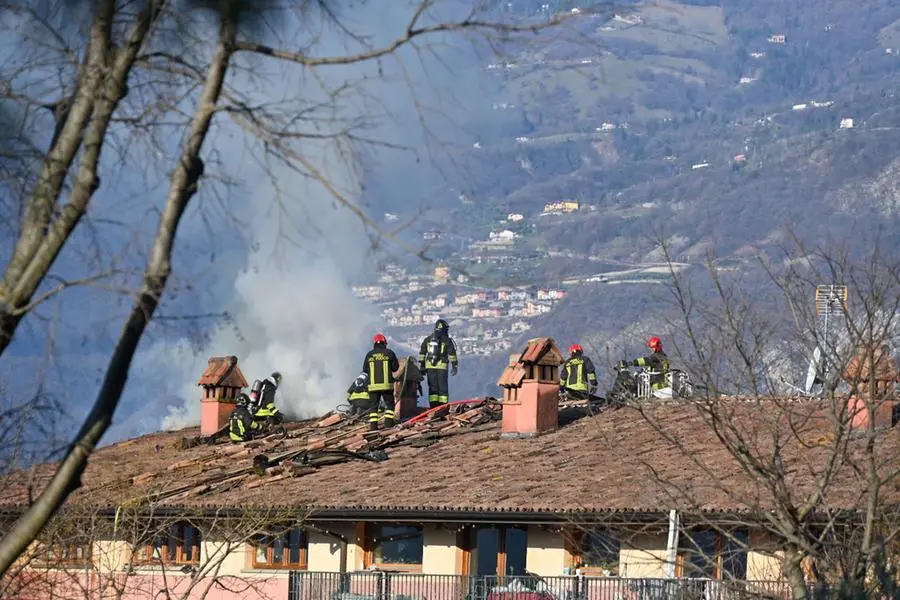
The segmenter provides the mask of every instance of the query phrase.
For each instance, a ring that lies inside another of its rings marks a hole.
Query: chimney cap
[[[244,388],[249,385],[241,370],[237,365],[238,361],[237,357],[233,355],[219,357],[210,357],[208,360],[208,366],[198,381],[198,385],[204,386]]]

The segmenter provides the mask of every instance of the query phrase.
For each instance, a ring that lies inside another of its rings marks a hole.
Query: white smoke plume
[[[248,381],[265,378],[277,369],[284,377],[279,393],[280,408],[292,416],[311,416],[328,411],[345,400],[347,387],[360,370],[363,355],[377,323],[376,308],[354,297],[348,280],[362,269],[371,269],[371,243],[360,220],[315,183],[288,171],[278,176],[278,187],[295,191],[295,196],[273,211],[275,192],[271,185],[263,184],[252,199],[253,233],[260,246],[248,256],[247,264],[234,281],[233,290],[222,290],[234,299],[226,308],[232,316],[232,322],[217,329],[209,342],[195,353],[187,339],[152,350],[152,360],[185,383],[161,424],[163,429],[178,429],[199,423],[200,393],[196,381],[205,368],[209,356],[236,355]],[[326,162],[329,179],[343,189],[359,187],[350,165],[337,156]],[[302,245],[290,240],[302,235]]]
[[[123,436],[158,427],[171,430],[198,424],[200,412],[200,391],[196,383],[210,356],[236,355],[248,382],[264,378],[276,370],[283,374],[278,407],[294,417],[319,415],[346,401],[346,389],[362,368],[362,360],[379,325],[377,308],[353,297],[349,282],[362,272],[372,273],[378,257],[361,221],[320,184],[285,168],[276,174],[274,186],[255,159],[262,154],[257,146],[254,158],[242,153],[248,134],[235,130],[233,136],[220,136],[215,148],[229,176],[243,182],[260,181],[248,198],[240,198],[240,218],[249,221],[248,235],[259,246],[240,264],[215,265],[229,274],[240,269],[232,285],[215,285],[216,310],[226,310],[233,320],[217,329],[200,349],[189,336],[177,341],[159,341],[142,350],[133,385],[143,405],[120,428]],[[423,139],[438,139],[447,130],[458,136],[457,128],[428,122],[429,136],[420,122],[426,105],[445,118],[463,110],[463,104],[443,100],[438,79],[449,57],[479,73],[481,61],[469,55],[471,44],[459,42],[463,55],[454,54],[446,38],[434,36],[431,43],[443,50],[441,58],[422,57],[416,48],[408,49],[405,60],[387,60],[318,71],[314,78],[300,70],[287,68],[278,83],[258,89],[260,103],[278,104],[280,99],[303,98],[311,105],[335,106],[334,115],[325,107],[318,119],[335,118],[334,131],[342,131],[342,125],[362,129],[365,138],[415,150],[411,153],[378,147],[367,166],[377,168],[409,163],[401,189],[383,192],[399,205],[420,200],[422,182],[436,184],[428,165],[429,148]],[[307,142],[294,147],[347,198],[361,204],[365,176],[356,156],[345,142]],[[367,44],[380,45],[403,33],[411,15],[409,2],[386,6],[377,3],[354,10],[354,21],[365,24]],[[343,34],[316,32],[314,53],[325,56],[352,53]],[[163,386],[151,378],[161,373],[169,384],[165,401],[142,398]],[[331,98],[326,90],[342,88],[351,81],[349,96]],[[329,125],[320,119],[314,132],[325,138]],[[181,231],[180,240],[192,235]]]

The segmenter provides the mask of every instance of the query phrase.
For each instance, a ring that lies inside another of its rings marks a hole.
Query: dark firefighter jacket
[[[246,441],[252,438],[254,433],[262,429],[264,425],[259,421],[255,420],[253,415],[247,406],[237,406],[232,413],[229,420],[229,433],[231,441],[236,442],[241,442]]]
[[[572,356],[563,365],[560,371],[560,385],[565,388],[576,391],[586,391],[597,386],[597,380],[595,368],[592,362],[588,357],[582,356]]]
[[[633,366],[645,367],[658,374],[651,375],[651,384],[653,388],[658,389],[665,386],[665,378],[670,369],[669,360],[667,356],[663,351],[654,352],[649,356],[638,358],[633,361]]]
[[[376,346],[372,350],[368,352],[364,360],[363,367],[363,371],[368,374],[368,392],[392,392],[394,380],[393,373],[399,370],[399,362],[394,352],[390,348]]]
[[[262,404],[254,413],[254,419],[258,421],[269,421],[278,424],[284,421],[284,416],[278,409],[273,401],[271,401],[267,404]]]
[[[261,382],[260,395],[258,401],[258,405],[262,408],[274,403],[276,391],[278,386],[277,385],[272,377],[269,377]]]
[[[448,364],[458,365],[458,360],[454,341],[448,336],[433,333],[424,339],[420,347],[419,362],[425,370],[448,370]]]
[[[368,386],[368,377],[363,377],[361,376],[356,378],[347,391],[348,395],[348,401],[367,400],[369,399]]]

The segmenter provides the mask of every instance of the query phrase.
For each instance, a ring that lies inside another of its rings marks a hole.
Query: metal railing
[[[790,586],[785,582],[761,581],[725,581],[705,579],[647,579],[577,576],[538,577],[533,575],[499,577],[493,576],[431,575],[373,571],[346,573],[291,571],[289,600],[747,600],[751,599],[787,600],[791,598]]]

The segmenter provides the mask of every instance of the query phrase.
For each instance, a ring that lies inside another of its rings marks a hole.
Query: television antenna
[[[804,392],[809,395],[813,395],[824,387],[828,370],[827,361],[824,357],[824,349],[830,348],[829,341],[830,328],[835,320],[844,316],[848,310],[848,289],[846,285],[831,284],[816,286],[815,295],[815,304],[818,327],[821,333],[820,340],[815,349],[808,370]]]

